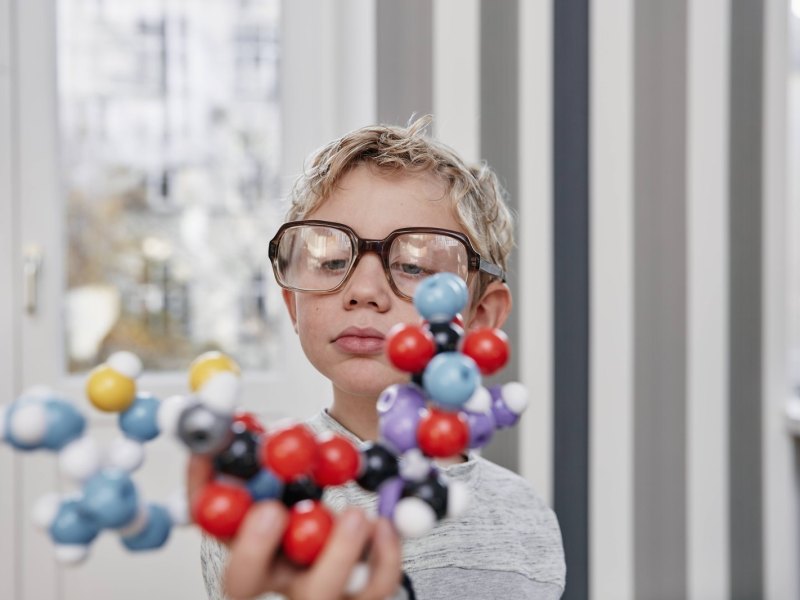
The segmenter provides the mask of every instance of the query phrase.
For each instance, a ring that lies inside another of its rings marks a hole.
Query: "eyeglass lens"
[[[333,227],[314,225],[299,225],[286,230],[279,243],[277,261],[277,273],[281,284],[298,290],[323,292],[333,290],[343,282],[356,256],[353,241],[345,231]],[[401,293],[412,297],[418,283],[426,277],[439,272],[455,273],[466,281],[468,273],[468,256],[466,246],[458,239],[441,233],[421,232],[412,232],[399,235],[394,238],[388,251],[388,270],[394,284]]]

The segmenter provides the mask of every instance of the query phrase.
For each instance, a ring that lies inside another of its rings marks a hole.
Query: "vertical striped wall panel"
[[[534,393],[532,409],[518,429],[520,439],[506,439],[488,455],[522,471],[556,507],[564,529],[568,564],[567,598],[729,598],[787,588],[786,535],[780,539],[768,506],[787,506],[786,488],[796,476],[786,455],[791,444],[759,399],[758,388],[773,395],[780,385],[762,375],[761,360],[767,360],[768,331],[775,308],[763,303],[761,281],[768,287],[768,237],[758,225],[771,206],[760,199],[760,188],[776,178],[761,175],[762,154],[756,142],[765,125],[760,107],[762,65],[775,59],[758,55],[764,40],[761,3],[605,0],[547,3],[432,2],[432,99],[436,134],[472,158],[487,158],[507,179],[519,217],[515,337],[520,376]],[[516,14],[518,40],[508,48],[509,14]],[[508,169],[507,149],[516,149],[517,168]],[[763,546],[735,541],[737,535],[765,541]],[[412,111],[408,103],[394,121],[406,122]],[[405,85],[428,90],[427,76]],[[417,47],[406,60],[429,60]],[[766,575],[773,571],[783,576],[781,584]],[[514,63],[517,79],[503,69]],[[378,48],[382,37],[378,2]]]
[[[791,343],[798,344],[798,339],[790,340],[788,334],[792,330],[787,313],[787,274],[799,267],[791,263],[788,249],[798,233],[787,228],[798,224],[788,218],[791,214],[798,215],[798,189],[794,190],[793,206],[789,209],[787,181],[790,173],[797,173],[797,165],[787,161],[787,92],[789,3],[784,0],[764,0],[763,113],[763,256],[763,350],[761,361],[763,365],[761,397],[763,450],[762,455],[764,567],[764,598],[800,598],[800,458],[800,440],[786,436],[785,409],[791,384],[797,381],[798,373],[790,373],[787,355]],[[798,35],[800,27],[795,27],[793,35]]]

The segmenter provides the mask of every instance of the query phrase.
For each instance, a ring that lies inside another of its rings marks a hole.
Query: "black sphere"
[[[463,328],[452,322],[445,322],[441,323],[430,323],[428,327],[436,343],[437,353],[446,352],[452,352],[457,350],[460,340],[464,333]]]
[[[283,489],[281,500],[287,507],[291,507],[301,501],[309,499],[314,500],[321,500],[323,493],[323,489],[307,477],[301,477],[286,484]]]
[[[363,488],[369,491],[376,491],[383,482],[399,474],[399,467],[397,457],[387,449],[379,444],[370,442],[364,445],[361,450],[362,456],[362,470],[356,481]]]
[[[431,506],[435,513],[438,519],[445,518],[447,511],[447,504],[448,492],[447,487],[436,473],[431,473],[428,477],[423,480],[418,482],[410,481],[405,483],[402,495],[404,497],[415,497],[421,499]]]
[[[247,480],[256,475],[261,469],[259,454],[260,441],[258,435],[248,430],[241,423],[233,423],[233,436],[229,445],[216,456],[214,460],[215,469],[219,472]]]

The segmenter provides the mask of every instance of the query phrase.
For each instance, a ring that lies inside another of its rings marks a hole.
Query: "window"
[[[59,0],[58,4],[58,99],[63,200],[66,204],[66,293],[65,330],[67,372],[80,372],[99,363],[115,350],[126,349],[139,354],[148,370],[182,370],[200,352],[216,348],[234,356],[245,368],[267,370],[275,363],[278,347],[279,294],[267,270],[267,242],[279,223],[280,165],[280,0],[115,0]]]

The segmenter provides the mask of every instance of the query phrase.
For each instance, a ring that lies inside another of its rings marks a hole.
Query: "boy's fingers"
[[[268,589],[271,573],[271,568],[280,545],[288,517],[286,509],[277,502],[263,502],[255,505],[250,509],[230,547],[230,552],[224,578],[226,594],[232,598],[249,598],[262,593]]]
[[[208,482],[212,480],[214,471],[212,462],[209,458],[194,454],[191,454],[189,460],[187,470],[187,497],[190,509],[193,505],[194,500],[199,492]]]
[[[324,548],[308,573],[308,577],[303,586],[305,596],[316,599],[339,598],[342,594],[354,565],[358,562],[373,527],[361,509],[349,508],[338,517]]]
[[[370,554],[370,577],[364,589],[355,595],[356,600],[369,600],[377,598],[387,598],[394,595],[400,583],[402,566],[402,559],[400,541],[391,523],[384,518],[380,518],[376,524],[372,544],[372,550]]]

